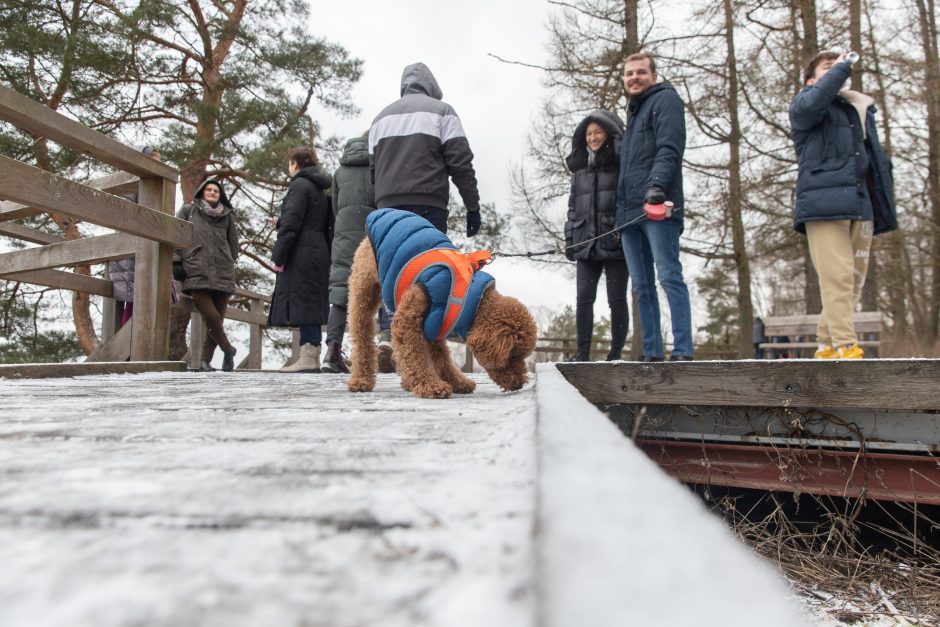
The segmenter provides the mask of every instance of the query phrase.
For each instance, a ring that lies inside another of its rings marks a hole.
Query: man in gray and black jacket
[[[370,165],[375,187],[376,207],[389,207],[411,211],[427,219],[446,234],[449,196],[449,177],[454,181],[467,209],[467,236],[477,235],[481,224],[476,176],[472,163],[473,155],[459,118],[452,107],[441,100],[443,94],[431,71],[422,63],[414,63],[404,69],[401,81],[401,98],[388,106],[376,117],[369,132]]]

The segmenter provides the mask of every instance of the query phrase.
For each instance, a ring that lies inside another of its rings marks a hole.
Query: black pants
[[[611,312],[611,353],[618,358],[624,345],[628,329],[628,311],[627,296],[628,272],[626,263],[623,259],[602,261],[586,260],[577,260],[576,297],[576,321],[578,353],[582,357],[589,357],[593,330],[593,308],[596,297],[598,283],[602,272],[606,274],[607,297]]]
[[[408,211],[420,216],[428,220],[439,230],[446,235],[448,228],[447,221],[448,215],[448,211],[440,208],[421,205],[403,205],[394,208]]]
[[[327,326],[327,342],[334,341],[341,344],[345,333],[347,320],[347,307],[342,305],[332,304],[329,311]]]
[[[205,337],[202,348],[202,361],[211,361],[216,345],[227,353],[233,352],[233,348],[225,333],[223,323],[230,294],[214,290],[192,290],[190,294],[198,311],[202,316],[206,331]]]

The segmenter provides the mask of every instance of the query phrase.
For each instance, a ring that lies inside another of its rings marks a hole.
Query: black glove
[[[570,261],[575,261],[573,244],[573,240],[566,240],[564,253],[566,258]]]
[[[664,191],[660,187],[652,186],[647,189],[645,200],[646,203],[652,205],[662,205],[666,200],[666,196]]]
[[[481,225],[481,220],[480,209],[475,210],[468,210],[467,215],[467,237],[473,237],[480,231]]]
[[[182,261],[172,261],[172,271],[173,279],[179,281],[184,281],[187,275],[183,266]]]

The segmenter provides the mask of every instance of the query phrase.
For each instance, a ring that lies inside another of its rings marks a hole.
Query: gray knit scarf
[[[203,198],[196,199],[205,214],[214,217],[218,217],[222,215],[226,207],[220,202],[212,204],[208,202]]]

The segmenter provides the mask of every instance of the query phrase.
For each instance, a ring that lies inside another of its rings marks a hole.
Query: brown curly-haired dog
[[[457,369],[443,340],[428,342],[424,336],[423,323],[430,302],[423,289],[417,283],[405,291],[392,319],[391,333],[393,350],[402,387],[423,398],[449,398],[452,393],[465,394],[474,392],[475,383]],[[525,359],[534,351],[538,329],[528,310],[516,299],[499,294],[493,287],[485,291],[478,308],[476,318],[467,335],[466,342],[477,360],[493,381],[506,391],[519,390],[528,380]],[[349,281],[348,321],[353,347],[351,373],[347,388],[353,392],[372,391],[375,385],[378,360],[374,339],[376,314],[381,304],[380,286],[376,262],[371,243],[367,236],[356,251]]]

